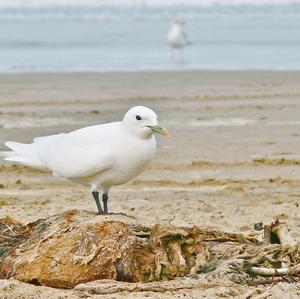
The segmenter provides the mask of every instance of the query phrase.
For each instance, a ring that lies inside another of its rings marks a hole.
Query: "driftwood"
[[[229,280],[237,283],[250,284],[254,282],[261,283],[270,283],[269,277],[277,276],[298,276],[300,272],[300,251],[294,240],[290,237],[289,232],[285,223],[276,222],[264,228],[265,241],[261,242],[256,237],[204,229],[200,227],[183,228],[171,226],[156,225],[149,227],[139,225],[137,221],[125,215],[96,215],[87,211],[70,210],[70,211],[25,225],[9,217],[0,219],[0,278],[14,278],[24,282],[60,288],[72,288],[80,284],[77,289],[84,288],[85,283],[103,279],[109,279],[133,283],[163,281],[189,275],[205,278],[216,277]],[[256,277],[262,277],[259,281]]]
[[[60,288],[71,288],[79,283],[91,281],[98,279],[112,279],[131,282],[146,282],[158,280],[167,280],[193,272],[207,262],[210,256],[207,244],[200,239],[206,234],[198,234],[196,229],[184,229],[173,227],[163,227],[157,224],[150,228],[138,225],[135,221],[128,217],[120,215],[101,216],[82,211],[72,210],[65,213],[37,221],[25,226],[10,218],[0,220],[2,230],[0,237],[1,242],[0,249],[2,260],[0,269],[2,278],[13,277],[21,281]]]
[[[263,247],[255,258],[243,262],[243,270],[252,276],[271,277],[277,277],[298,276],[300,273],[299,247],[296,242],[291,236],[287,224],[276,220],[275,222],[264,226],[264,239],[262,243]],[[274,245],[279,244],[281,245]]]
[[[293,246],[297,244],[293,238],[291,237],[287,224],[283,222],[276,220],[275,222],[264,226],[264,238],[263,245],[269,245],[267,244],[277,243],[283,245],[288,245]]]

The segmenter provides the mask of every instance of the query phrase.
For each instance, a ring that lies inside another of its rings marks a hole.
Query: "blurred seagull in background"
[[[167,34],[167,40],[172,50],[171,54],[173,59],[173,57],[176,58],[177,57],[173,55],[177,52],[172,52],[178,50],[179,50],[181,54],[181,55],[183,59],[183,51],[182,53],[183,48],[191,44],[186,34],[183,29],[183,26],[184,22],[176,19],[173,22],[169,31]]]
[[[75,182],[90,186],[92,194],[95,200],[99,214],[108,213],[108,192],[112,186],[123,184],[128,182],[142,172],[155,155],[156,149],[156,139],[154,133],[168,135],[168,131],[159,125],[155,112],[148,108],[143,106],[137,106],[130,109],[125,115],[122,121],[85,127],[68,133],[63,133],[55,135],[34,138],[32,143],[28,144],[10,141],[4,143],[11,151],[0,152],[6,161],[16,162],[23,165],[51,172],[55,176],[66,178]],[[103,209],[99,199],[99,190],[103,191],[102,197]]]

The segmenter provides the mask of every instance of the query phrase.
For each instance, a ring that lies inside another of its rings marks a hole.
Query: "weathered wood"
[[[263,245],[275,244],[288,245],[293,246],[297,244],[295,240],[291,237],[290,232],[286,223],[285,222],[281,222],[278,220],[277,220],[269,225],[265,225],[264,228]]]
[[[9,232],[10,243],[2,244],[3,251],[7,253],[2,256],[1,270],[3,278],[13,277],[21,281],[61,288],[71,288],[79,283],[91,281],[98,279],[112,279],[131,282],[145,282],[161,280],[167,280],[190,273],[191,269],[196,272],[195,267],[199,267],[211,257],[207,246],[195,229],[186,229],[156,225],[152,227],[142,227],[134,220],[124,215],[111,215],[105,216],[97,215],[83,211],[72,210],[65,213],[37,221],[26,226],[21,226],[22,238],[17,240],[12,232],[16,228],[12,222]],[[17,228],[21,225],[16,223]]]
[[[255,282],[267,283],[269,277],[278,276],[285,277],[298,276],[300,272],[300,250],[294,240],[290,237],[288,229],[285,223],[276,222],[270,225],[266,225],[264,232],[265,241],[259,242],[255,237],[206,229],[199,227],[183,228],[172,226],[155,225],[151,227],[146,227],[139,224],[137,220],[124,215],[98,215],[85,211],[72,210],[25,225],[9,217],[0,219],[0,278],[13,278],[38,285],[44,285],[59,288],[72,288],[79,284],[81,289],[86,287],[81,284],[103,279],[111,279],[126,282],[152,282],[164,280],[169,280],[189,274],[198,276],[226,278],[234,282],[243,284],[248,283],[255,276],[262,277]]]
[[[272,226],[272,232],[274,232],[277,236],[280,241],[280,244],[283,245],[288,245],[293,246],[297,244],[295,240],[291,237],[287,224],[282,222],[276,221]]]

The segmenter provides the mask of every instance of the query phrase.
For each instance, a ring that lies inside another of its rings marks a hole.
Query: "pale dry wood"
[[[72,288],[76,285],[102,279],[118,280],[125,282],[151,282],[168,280],[193,274],[198,279],[216,277],[239,284],[263,284],[272,282],[271,277],[288,277],[300,275],[300,250],[290,236],[286,224],[277,222],[265,227],[264,235],[268,242],[260,242],[253,236],[217,231],[194,226],[190,228],[156,225],[149,227],[141,226],[137,220],[124,215],[115,215],[101,216],[85,211],[71,210],[64,213],[36,221],[27,225],[22,224],[9,217],[0,220],[0,271],[1,278],[11,277],[21,281],[61,288]],[[162,291],[161,286],[147,284],[149,290],[153,291],[157,288]],[[268,244],[275,240],[285,244]],[[139,284],[134,287],[140,289]],[[258,278],[253,280],[253,275]],[[143,290],[148,289],[143,285]]]
[[[272,230],[277,236],[280,241],[280,244],[285,245],[295,246],[297,244],[296,242],[291,236],[290,232],[286,223],[282,223],[278,222],[279,223],[276,223],[272,229]]]

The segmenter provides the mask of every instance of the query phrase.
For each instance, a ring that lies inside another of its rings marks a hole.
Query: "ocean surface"
[[[171,0],[33,0],[0,0],[0,73],[38,72],[107,71],[170,70],[249,70],[300,70],[300,0]],[[180,53],[172,53],[166,41],[166,35],[174,18],[185,21],[184,30],[192,43]]]

